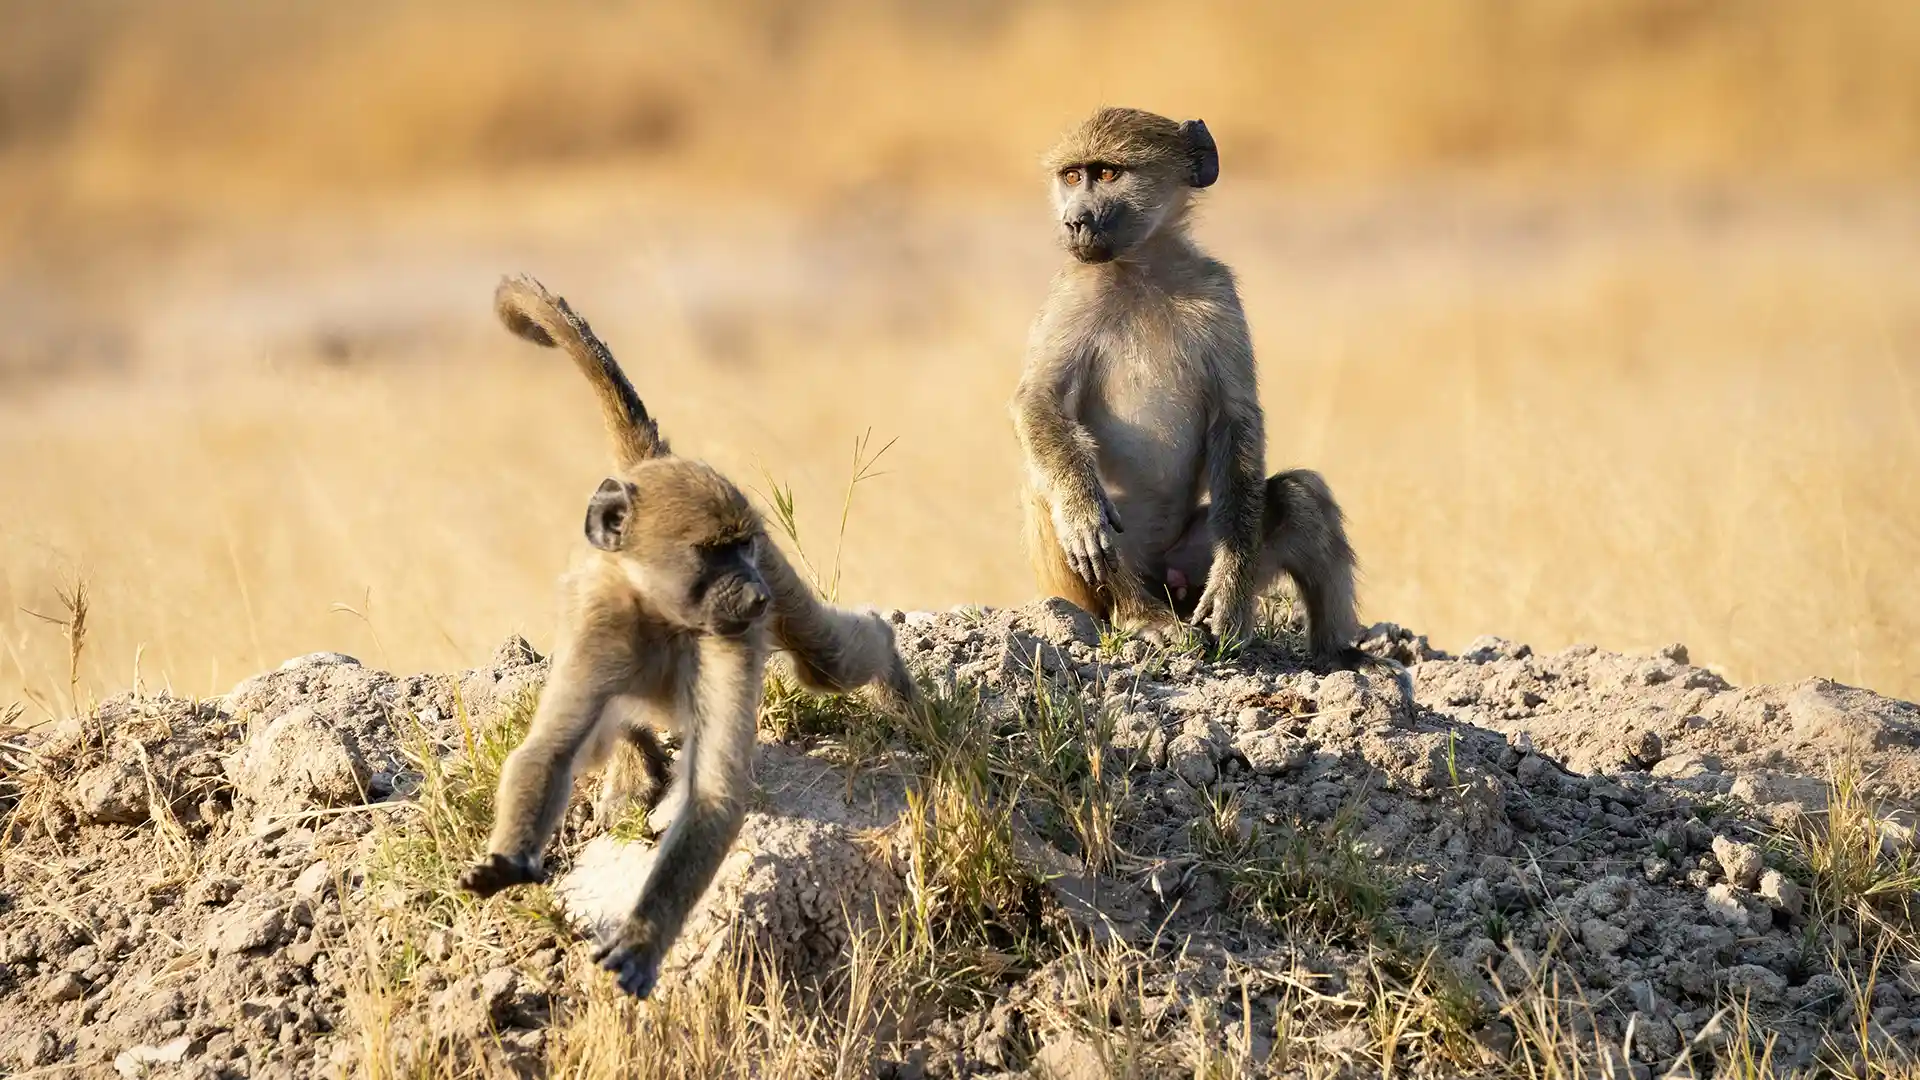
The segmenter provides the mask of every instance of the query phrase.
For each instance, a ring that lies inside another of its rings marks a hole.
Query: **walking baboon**
[[[504,322],[520,336],[566,349],[599,393],[620,468],[618,477],[605,479],[589,501],[584,528],[587,543],[563,580],[564,615],[551,669],[528,734],[504,764],[496,791],[495,820],[486,855],[461,876],[461,886],[482,896],[543,879],[542,853],[563,816],[576,772],[599,766],[622,741],[630,742],[657,783],[665,774],[665,758],[645,723],[676,731],[683,740],[674,814],[633,911],[620,930],[594,953],[626,992],[645,998],[655,986],[661,961],[736,837],[744,816],[764,666],[775,642],[793,652],[799,678],[815,689],[843,691],[879,680],[904,704],[916,694],[884,618],[825,605],[766,536],[761,519],[738,488],[705,464],[670,456],[653,420],[607,349],[564,301],[524,278],[502,282],[495,303]]]
[[[1218,150],[1203,121],[1178,122],[1140,110],[1105,107],[1063,138],[1046,157],[1063,244],[1072,257],[1058,273],[1030,335],[1025,368],[1010,411],[1027,460],[1026,508],[1028,553],[1042,588],[1158,641],[1175,637],[1182,615],[1228,643],[1247,639],[1258,594],[1286,573],[1295,583],[1307,609],[1311,647],[1320,658],[1358,662],[1354,559],[1338,505],[1321,475],[1304,469],[1264,475],[1264,430],[1249,332],[1232,272],[1198,248],[1187,230],[1193,194],[1219,177]]]

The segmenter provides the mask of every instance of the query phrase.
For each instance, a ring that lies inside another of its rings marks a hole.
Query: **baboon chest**
[[[1146,320],[1127,320],[1098,336],[1081,422],[1097,442],[1099,476],[1129,529],[1128,539],[1147,547],[1173,539],[1143,535],[1162,522],[1175,531],[1198,499],[1207,418],[1204,359]],[[1136,520],[1148,527],[1134,534]]]

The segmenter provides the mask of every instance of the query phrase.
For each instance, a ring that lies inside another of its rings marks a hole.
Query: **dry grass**
[[[1900,828],[1899,816],[1868,793],[1870,778],[1856,762],[1842,760],[1834,766],[1824,811],[1802,822],[1782,840],[1795,865],[1803,868],[1811,886],[1811,913],[1821,926],[1848,927],[1847,938],[1857,932],[1860,951],[1892,950],[1896,955],[1920,961],[1920,858],[1911,844],[1889,833]]]

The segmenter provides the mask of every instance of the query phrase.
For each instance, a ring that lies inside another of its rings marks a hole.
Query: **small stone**
[[[1803,911],[1805,895],[1804,889],[1779,871],[1770,869],[1761,874],[1758,884],[1758,893],[1773,909],[1798,916]]]
[[[1200,787],[1212,782],[1218,775],[1211,745],[1205,740],[1184,732],[1170,741],[1167,747],[1167,767],[1189,785]]]
[[[28,1032],[15,1043],[15,1058],[28,1069],[49,1066],[59,1059],[60,1040],[53,1032],[46,1030]]]
[[[1739,930],[1749,929],[1751,922],[1750,912],[1739,891],[1731,884],[1722,883],[1712,885],[1707,889],[1704,902],[1708,915],[1716,921],[1732,929]]]
[[[1678,664],[1685,665],[1690,663],[1689,651],[1685,645],[1680,643],[1672,643],[1658,650],[1657,655]]]
[[[322,899],[333,883],[332,869],[327,861],[323,859],[311,865],[298,876],[293,884],[293,891],[296,898],[311,903],[317,903]]]
[[[1310,744],[1304,740],[1273,732],[1264,732],[1252,738],[1243,737],[1236,741],[1236,746],[1246,758],[1254,772],[1263,776],[1276,776],[1291,772],[1306,762],[1311,752]]]
[[[1759,849],[1753,845],[1716,835],[1712,844],[1713,852],[1727,880],[1739,888],[1750,890],[1757,885],[1764,867],[1764,859]]]
[[[76,811],[83,820],[96,824],[138,825],[148,820],[149,808],[144,772],[136,759],[121,756],[117,743],[113,760],[85,772],[74,782],[73,795]]]
[[[186,1057],[192,1042],[188,1036],[182,1035],[160,1046],[138,1045],[130,1048],[115,1057],[113,1064],[116,1072],[132,1080],[146,1076],[157,1065],[179,1065]]]
[[[1625,910],[1632,903],[1634,892],[1632,885],[1626,878],[1616,875],[1611,875],[1582,887],[1577,894],[1578,899],[1596,916],[1610,916]]]
[[[308,938],[307,940],[295,943],[287,948],[283,953],[297,966],[303,968],[311,967],[313,963],[324,951],[318,938]]]
[[[1757,1004],[1771,1004],[1781,1001],[1784,997],[1788,984],[1785,978],[1768,968],[1754,964],[1741,964],[1726,971],[1725,980],[1727,988],[1736,1001],[1746,998]]]
[[[1628,930],[1598,918],[1584,920],[1581,926],[1582,941],[1588,949],[1600,956],[1612,956],[1622,951],[1630,939]]]
[[[1629,732],[1624,749],[1630,763],[1642,769],[1650,769],[1663,759],[1663,741],[1656,732],[1646,729],[1636,729]]]
[[[73,973],[64,971],[54,975],[43,984],[40,995],[42,1000],[49,1003],[62,1003],[79,999],[86,992],[86,985]]]
[[[1034,634],[1046,642],[1062,648],[1076,643],[1092,647],[1099,643],[1099,628],[1093,616],[1070,601],[1053,596],[1027,608],[1025,614]]]
[[[285,913],[277,904],[258,904],[231,910],[215,921],[208,931],[207,942],[209,949],[217,955],[230,955],[264,950],[282,942],[285,931]]]
[[[497,668],[508,668],[540,663],[541,657],[529,642],[520,634],[512,634],[494,651],[489,664]]]

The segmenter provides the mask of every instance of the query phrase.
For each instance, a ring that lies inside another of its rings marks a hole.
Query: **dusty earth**
[[[1816,917],[1815,877],[1784,836],[1820,823],[1836,761],[1863,769],[1888,859],[1910,851],[1920,788],[1920,707],[1827,681],[1736,689],[1677,645],[1636,657],[1579,646],[1548,656],[1490,637],[1456,658],[1389,624],[1370,630],[1368,649],[1408,664],[1416,700],[1381,675],[1313,672],[1265,641],[1227,662],[1105,638],[1086,614],[1052,600],[1020,609],[895,613],[900,644],[931,688],[978,697],[978,723],[1004,722],[1041,697],[1099,718],[1112,773],[1114,851],[1090,871],[1075,841],[1037,800],[1019,814],[1022,860],[1046,885],[1046,915],[1104,947],[1124,944],[1178,988],[1138,1018],[1147,1033],[1185,1028],[1202,1005],[1260,1059],[1285,1011],[1311,1005],[1334,1020],[1312,1036],[1331,1054],[1366,1020],[1365,962],[1376,945],[1315,932],[1251,899],[1233,861],[1282,835],[1334,835],[1383,882],[1381,932],[1434,960],[1480,1012],[1471,1025],[1489,1064],[1512,1052],[1516,1032],[1497,1004],[1548,982],[1583,1004],[1580,1037],[1619,1047],[1622,1075],[1653,1076],[1730,1037],[1715,1015],[1735,999],[1777,1040],[1775,1065],[1803,1066],[1861,1030],[1883,1048],[1920,1046],[1920,963]],[[468,755],[487,719],[540,684],[545,662],[515,638],[485,668],[456,675],[389,675],[333,653],[299,657],[212,700],[122,696],[58,730],[9,733],[0,767],[8,836],[0,869],[0,1072],[18,1076],[297,1077],[356,1074],[363,1040],[347,1001],[364,980],[356,917],[383,887],[367,868],[383,829],[409,826],[433,759]],[[741,941],[771,952],[794,978],[832,969],[856,931],[847,913],[898,905],[908,869],[876,835],[900,818],[909,779],[883,762],[852,772],[803,739],[763,737],[757,769],[762,791],[734,854],[675,952],[667,982],[702,979]],[[416,941],[432,1007],[400,1025],[484,1046],[504,1071],[543,1075],[548,1030],[593,971],[559,919],[534,948],[480,963],[480,975],[431,981],[458,941]],[[992,1007],[955,1010],[907,1034],[882,1073],[905,1077],[1042,1071],[1102,1076],[1086,1046],[1048,1026],[1073,969],[1070,952],[1010,978]],[[609,918],[645,873],[645,843],[583,837],[553,893],[578,928]]]

